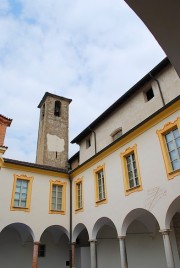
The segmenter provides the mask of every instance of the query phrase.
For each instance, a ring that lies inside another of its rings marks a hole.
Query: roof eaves
[[[152,80],[152,76],[154,76],[157,74],[164,68],[168,65],[170,64],[170,62],[168,58],[166,57],[156,66],[147,74],[132,87],[123,95],[116,101],[107,109],[98,117],[86,128],[77,136],[70,142],[73,143],[79,143],[80,141],[91,133],[91,130],[104,120],[105,118],[109,117],[111,113],[115,110],[129,98],[141,87],[146,83],[151,80]],[[151,73],[151,76],[150,76],[150,72]]]
[[[51,171],[58,172],[66,174],[68,174],[68,171],[64,169],[54,167],[45,165],[43,165],[32,163],[16,160],[7,158],[3,158],[5,163],[13,164],[18,165],[19,165],[32,168],[36,168],[38,169]]]
[[[67,98],[54,94],[47,92],[46,91],[42,99],[37,107],[40,108],[41,108],[42,105],[45,101],[48,96],[63,100],[68,101],[70,104],[72,100],[72,99]]]
[[[158,110],[154,113],[152,114],[147,118],[134,127],[117,139],[108,145],[100,151],[94,155],[77,167],[71,171],[70,170],[70,174],[77,170],[86,164],[99,155],[105,151],[116,143],[123,139],[131,133],[150,120],[157,115],[161,113],[161,112],[169,107],[177,101],[180,100],[180,95],[178,96],[167,104]]]

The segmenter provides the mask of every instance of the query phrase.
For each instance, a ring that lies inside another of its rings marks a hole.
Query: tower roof
[[[11,125],[12,119],[5,117],[4,115],[0,114],[0,124],[6,125],[8,127]]]
[[[43,97],[38,106],[38,108],[41,108],[42,104],[43,104],[48,96],[61,100],[67,101],[69,104],[71,103],[72,99],[70,99],[60,96],[47,92],[46,92]]]

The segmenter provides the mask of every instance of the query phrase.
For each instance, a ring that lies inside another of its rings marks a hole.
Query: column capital
[[[161,235],[169,235],[169,233],[173,230],[169,229],[163,229],[158,231],[161,233],[163,234]]]
[[[92,242],[96,243],[98,241],[96,239],[92,239],[88,241],[91,243],[94,243]]]
[[[126,238],[126,236],[118,236],[118,240],[119,239],[125,240]]]
[[[38,241],[34,241],[34,245],[39,245],[42,244]]]

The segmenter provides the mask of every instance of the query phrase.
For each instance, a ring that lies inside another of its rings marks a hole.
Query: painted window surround
[[[56,180],[57,181],[50,180],[50,188],[49,203],[49,214],[60,214],[65,215],[66,211],[66,184],[68,183],[60,181]],[[62,186],[62,207],[61,211],[53,210],[52,207],[52,193],[53,185]]]
[[[75,199],[75,213],[82,212],[84,209],[84,195],[83,182],[84,178],[82,177],[77,179],[76,179],[74,183],[74,187]],[[80,208],[78,205],[78,187],[81,183],[81,191],[82,205]]]
[[[98,206],[102,204],[106,204],[108,202],[107,195],[107,188],[106,181],[105,168],[105,164],[98,166],[97,168],[93,170],[94,175],[94,179],[95,193],[95,206]],[[99,199],[98,181],[98,172],[102,171],[101,170],[103,171],[104,179],[104,188],[105,198],[100,200]]]
[[[168,179],[170,180],[179,175],[180,175],[180,169],[174,170],[173,170],[170,159],[166,143],[165,139],[165,135],[170,131],[175,130],[173,129],[178,128],[178,129],[180,133],[180,117],[179,117],[173,122],[169,122],[164,125],[163,129],[159,130],[157,130],[157,134],[159,138],[160,143],[163,157],[165,165],[167,176]]]
[[[143,190],[142,183],[142,179],[141,179],[139,163],[137,153],[137,146],[136,144],[132,147],[127,148],[124,152],[120,154],[121,159],[122,163],[123,175],[124,184],[125,194],[126,196],[132,193]],[[130,188],[129,181],[127,166],[126,159],[130,154],[132,154],[134,153],[136,165],[138,177],[138,180],[139,184],[137,186]]]
[[[10,209],[12,211],[21,211],[28,212],[30,211],[31,197],[32,191],[32,187],[33,177],[28,177],[25,175],[18,175],[14,174],[14,180],[12,194]],[[28,183],[28,187],[26,203],[26,207],[15,207],[14,205],[14,201],[16,189],[16,184],[18,179],[21,180],[27,181]]]

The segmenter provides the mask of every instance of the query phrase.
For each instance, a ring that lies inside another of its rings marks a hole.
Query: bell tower
[[[38,106],[40,109],[40,115],[38,137],[36,159],[36,163],[39,164],[51,166],[64,169],[67,169],[68,155],[68,146],[69,138],[68,140],[69,132],[69,105],[72,100],[53,94],[46,92],[44,96]]]

